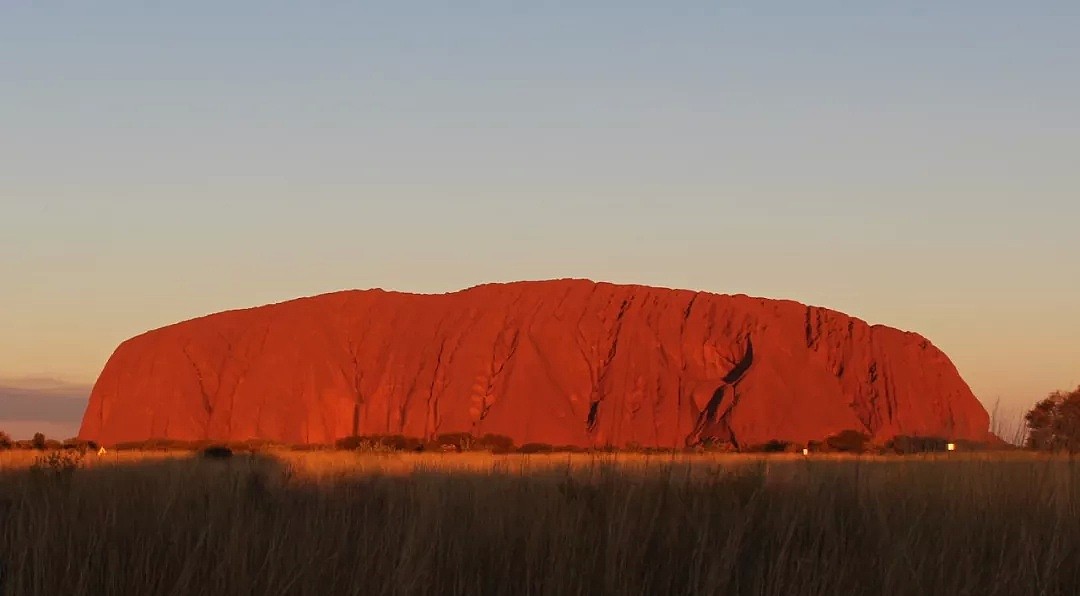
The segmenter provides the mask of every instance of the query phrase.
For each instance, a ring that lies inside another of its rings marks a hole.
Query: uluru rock
[[[352,435],[400,434],[419,438],[458,432],[507,435],[518,444],[534,442],[583,446],[641,446],[681,447],[712,439],[746,447],[775,439],[804,442],[849,429],[864,431],[880,441],[899,434],[982,440],[988,438],[988,415],[945,354],[923,337],[795,302],[573,280],[487,285],[445,295],[416,295],[375,290],[341,292],[252,309],[226,312],[169,326],[124,342],[110,359],[93,390],[78,436],[105,444],[160,438],[183,440],[268,440],[285,443],[328,443]]]

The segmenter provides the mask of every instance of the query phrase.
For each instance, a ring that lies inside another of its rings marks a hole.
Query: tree
[[[1080,387],[1070,393],[1056,392],[1036,404],[1024,417],[1028,433],[1026,444],[1031,449],[1047,451],[1067,451],[1073,453],[1080,452]]]
[[[46,439],[43,433],[38,432],[33,435],[32,442],[32,448],[39,450],[44,450],[46,447]]]
[[[10,449],[14,446],[14,442],[9,434],[3,431],[0,431],[0,450]]]

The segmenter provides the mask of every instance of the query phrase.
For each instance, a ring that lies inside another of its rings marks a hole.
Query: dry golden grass
[[[2,452],[0,456],[0,577],[5,594],[688,594],[1075,594],[1080,578],[1080,462],[1020,453],[898,458],[705,455],[550,455],[294,453],[282,452],[214,461],[188,455],[131,453],[86,456],[79,469],[34,465],[34,452]]]

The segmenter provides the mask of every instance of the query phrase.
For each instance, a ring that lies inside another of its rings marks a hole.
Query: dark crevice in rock
[[[588,432],[593,432],[596,428],[598,421],[598,417],[600,401],[595,401],[591,403],[587,420],[587,428]]]
[[[725,376],[723,380],[725,384],[733,385],[741,380],[743,376],[747,373],[753,364],[754,360],[754,352],[752,339],[748,337],[746,351],[743,357],[737,365]]]
[[[731,443],[733,447],[738,448],[739,444],[731,428],[730,417],[738,403],[737,384],[743,379],[754,363],[754,353],[752,339],[748,337],[745,354],[728,374],[723,378],[722,383],[714,392],[711,398],[699,415],[694,430],[686,440],[689,445],[698,444],[710,440],[725,441]],[[731,399],[724,400],[729,394]],[[726,404],[722,412],[720,408]]]

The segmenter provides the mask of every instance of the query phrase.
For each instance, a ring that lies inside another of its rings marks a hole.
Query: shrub
[[[226,459],[232,457],[233,453],[232,449],[226,446],[217,445],[205,448],[202,452],[203,457],[211,459]]]
[[[56,476],[67,478],[76,470],[82,466],[83,458],[83,453],[68,451],[54,451],[50,453],[36,458],[34,463],[31,467],[31,471],[38,474],[46,473],[50,473]]]
[[[860,453],[865,451],[870,436],[855,430],[844,430],[836,434],[827,438],[826,443],[831,450],[841,452],[856,453]]]
[[[794,444],[783,440],[773,439],[764,444],[752,446],[744,450],[748,452],[769,453],[782,453],[794,449]]]
[[[506,436],[493,434],[485,434],[477,440],[473,447],[479,450],[489,451],[496,454],[503,453],[508,453],[513,451],[515,446],[512,439]]]
[[[708,452],[716,452],[725,453],[737,451],[736,445],[728,441],[725,441],[713,438],[708,438],[701,441],[701,443],[697,446],[702,450]]]
[[[16,445],[9,434],[3,431],[0,431],[0,450],[12,449]]]
[[[885,445],[897,454],[908,454],[932,452],[943,452],[947,450],[948,441],[940,437],[925,437],[898,435],[891,440]]]
[[[348,437],[344,437],[335,441],[335,448],[341,450],[355,450],[359,448],[364,444],[365,440],[362,436],[349,436]]]
[[[84,453],[88,451],[95,451],[98,449],[98,445],[92,441],[88,441],[76,438],[71,438],[63,441],[62,448],[65,450],[77,451],[81,453]]]

